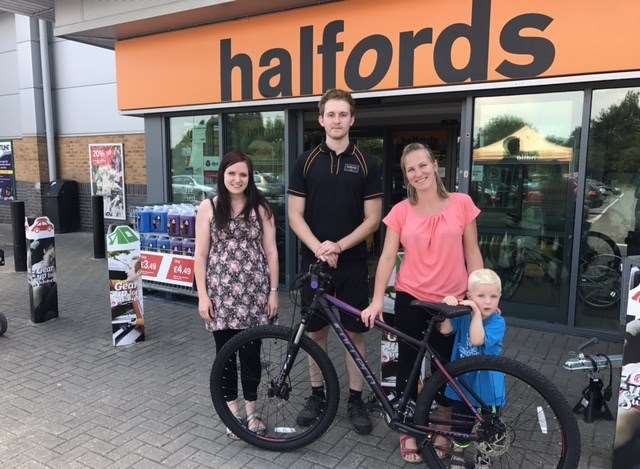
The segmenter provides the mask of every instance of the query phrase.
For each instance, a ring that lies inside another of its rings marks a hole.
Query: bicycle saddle
[[[457,306],[450,306],[444,303],[430,303],[417,300],[413,300],[410,304],[411,306],[419,308],[431,316],[442,316],[445,318],[450,319],[468,314],[471,312],[471,307],[459,305]]]

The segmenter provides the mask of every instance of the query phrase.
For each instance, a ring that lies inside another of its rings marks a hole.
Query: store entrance
[[[383,216],[387,214],[393,205],[406,198],[406,190],[400,166],[400,159],[404,146],[415,141],[428,145],[438,160],[440,174],[448,190],[456,190],[456,169],[458,165],[458,139],[460,132],[461,103],[434,103],[417,106],[413,105],[361,106],[359,101],[355,124],[350,133],[350,139],[365,153],[377,160],[382,170],[384,195]],[[304,112],[304,151],[310,150],[323,141],[324,133],[317,120],[317,110]],[[383,225],[368,241],[370,259],[374,267],[381,252],[384,233]]]

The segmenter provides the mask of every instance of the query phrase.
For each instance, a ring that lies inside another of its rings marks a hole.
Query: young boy
[[[502,343],[506,329],[505,322],[498,309],[501,292],[501,280],[495,272],[489,269],[478,269],[469,274],[467,299],[459,301],[454,296],[447,296],[443,301],[449,305],[464,305],[472,308],[471,314],[443,321],[440,326],[441,333],[446,334],[455,332],[455,337],[451,361],[479,355],[491,355],[498,356],[502,354]],[[499,408],[505,404],[505,395],[504,374],[486,371],[473,373],[465,377],[465,381],[482,400],[487,405],[492,406],[492,412],[499,412]],[[464,420],[466,415],[472,416],[470,410],[451,386],[448,385],[444,395],[452,401],[452,410],[458,420]],[[454,442],[450,469],[465,469],[463,454],[465,442]],[[490,459],[478,451],[474,469],[485,469],[490,467]],[[469,419],[470,425],[454,425],[452,430],[465,433],[471,431],[473,420]],[[473,398],[472,403],[477,404]]]

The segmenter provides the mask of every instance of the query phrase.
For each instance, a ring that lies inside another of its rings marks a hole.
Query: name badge
[[[346,172],[350,172],[355,174],[359,173],[360,169],[360,166],[357,164],[345,163],[344,167],[344,171]]]

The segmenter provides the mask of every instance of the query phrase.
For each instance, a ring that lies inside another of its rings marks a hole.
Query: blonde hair
[[[402,170],[404,182],[407,189],[407,197],[412,205],[417,203],[417,192],[413,186],[408,181],[406,173],[406,159],[407,155],[415,151],[425,151],[429,160],[434,164],[438,164],[437,163],[430,149],[425,145],[421,143],[414,142],[409,144],[404,147],[400,161],[400,165]],[[442,180],[436,169],[435,174],[437,189],[437,193],[440,198],[444,199],[448,198],[449,194],[446,189]]]
[[[471,290],[474,286],[479,285],[492,285],[497,287],[501,292],[501,280],[497,273],[490,269],[479,269],[474,271],[469,275],[468,282],[468,290]]]

